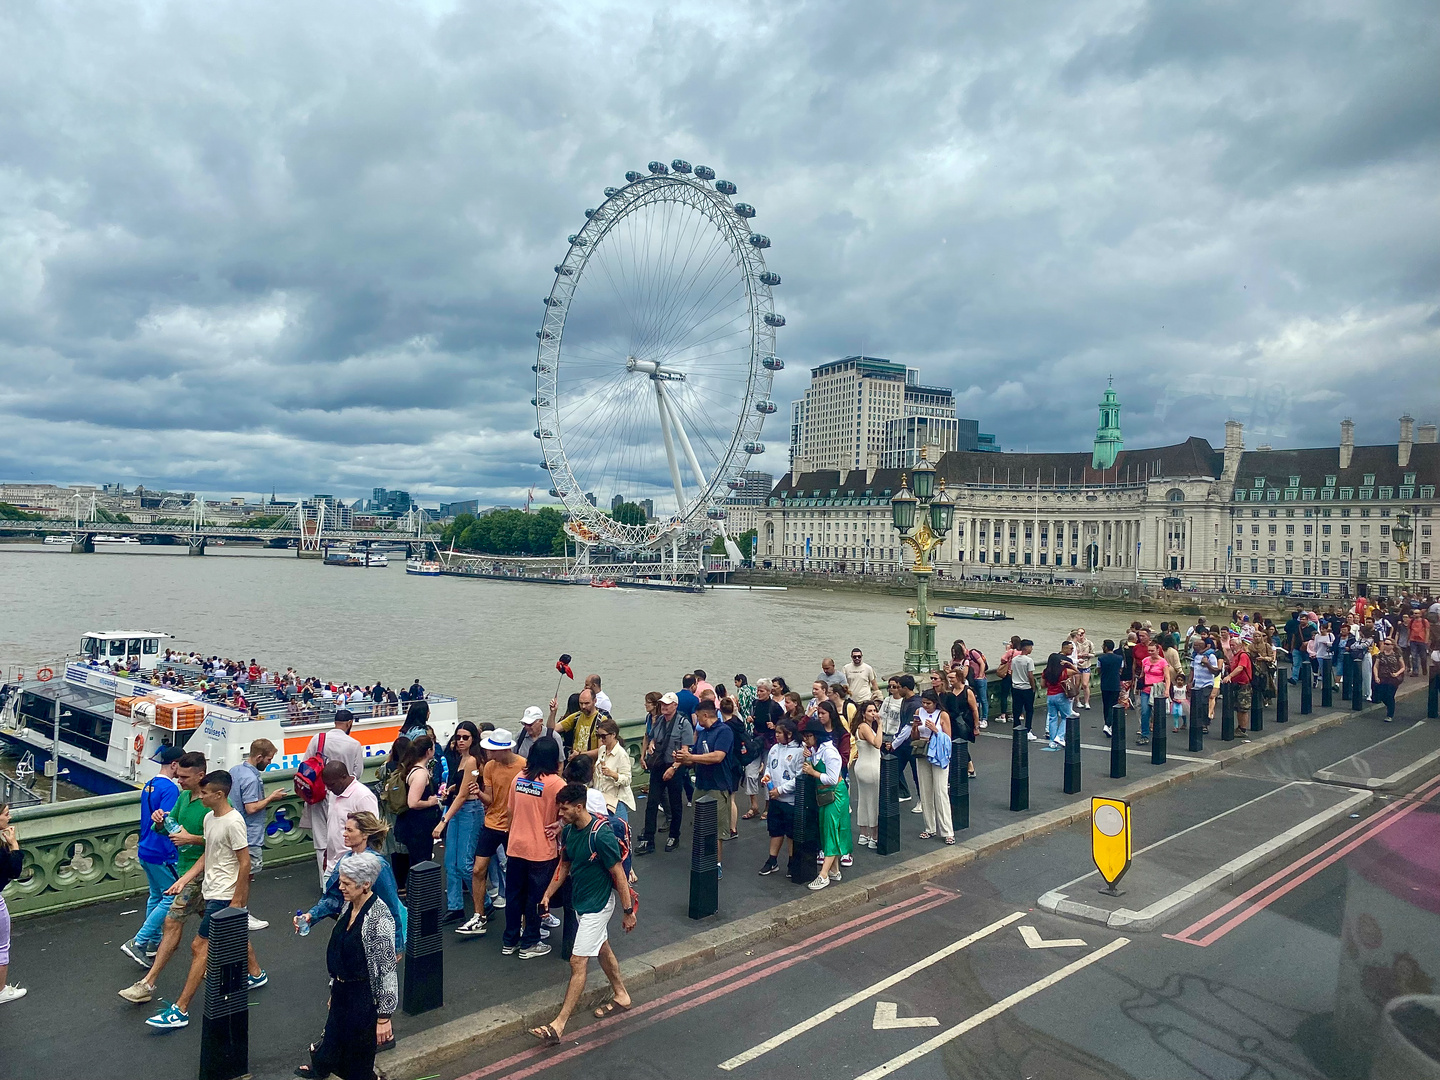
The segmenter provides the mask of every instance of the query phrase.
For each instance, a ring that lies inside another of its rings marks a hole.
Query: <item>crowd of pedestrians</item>
[[[718,804],[720,870],[743,822],[762,822],[769,845],[759,875],[781,874],[786,845],[793,862],[796,790],[805,777],[815,780],[821,822],[820,867],[809,888],[825,889],[854,864],[855,848],[877,847],[881,755],[899,759],[902,801],[918,816],[917,838],[955,844],[948,792],[958,741],[973,743],[993,721],[1022,729],[1048,751],[1064,748],[1067,719],[1098,707],[1107,726],[1114,706],[1139,711],[1138,744],[1148,743],[1158,725],[1211,727],[1220,693],[1229,686],[1238,738],[1246,739],[1255,694],[1273,696],[1278,679],[1298,682],[1307,656],[1316,681],[1351,662],[1364,698],[1383,703],[1393,719],[1395,690],[1407,676],[1425,676],[1440,663],[1440,602],[1360,599],[1344,610],[1295,610],[1282,623],[1236,611],[1226,625],[1133,622],[1127,633],[1095,642],[1079,627],[1040,659],[1031,640],[1013,636],[990,661],[979,647],[956,640],[941,672],[881,678],[856,647],[842,667],[825,657],[804,698],[778,676],[712,681],[698,668],[644,697],[646,722],[635,765],[597,674],[566,702],[525,708],[513,727],[461,721],[446,743],[437,745],[421,687],[371,788],[363,782],[364,750],[349,732],[354,718],[343,706],[304,751],[321,766],[301,814],[315,846],[317,900],[291,920],[298,935],[334,918],[326,959],[331,985],[329,1017],[298,1076],[370,1077],[376,1052],[393,1044],[397,965],[408,937],[405,898],[409,867],[444,851],[446,926],[462,939],[485,936],[496,913],[503,913],[502,954],[526,961],[550,954],[555,905],[567,907],[578,923],[565,1002],[553,1020],[530,1033],[547,1044],[561,1039],[583,993],[590,957],[596,957],[612,991],[596,1017],[631,1008],[608,932],[618,907],[625,932],[637,925],[636,859],[677,849],[687,811],[704,798]],[[251,882],[262,867],[268,809],[290,789],[265,792],[263,777],[278,749],[259,738],[243,763],[228,771],[210,770],[204,755],[166,747],[156,754],[158,773],[141,792],[142,832],[137,854],[149,885],[143,915],[121,950],[146,973],[119,994],[136,1005],[153,1002],[192,915],[198,920],[179,994],[144,1021],[158,1031],[184,1028],[205,973],[212,918],[226,906],[248,910]],[[6,807],[0,807],[0,887],[19,873],[19,851]],[[0,1004],[25,994],[7,982],[9,918],[0,900]],[[269,982],[252,945],[247,956],[248,987],[256,991]],[[637,767],[650,786],[642,817],[632,783]],[[1044,730],[1034,730],[1043,697]],[[252,931],[269,925],[251,916]]]

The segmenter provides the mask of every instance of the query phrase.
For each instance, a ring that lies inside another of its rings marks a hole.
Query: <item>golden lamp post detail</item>
[[[940,546],[952,526],[955,507],[942,478],[938,494],[935,489],[935,468],[926,459],[926,450],[922,446],[919,460],[909,479],[913,486],[913,494],[903,473],[901,489],[891,498],[893,527],[900,533],[902,544],[914,551],[914,562],[910,569],[916,576],[917,606],[909,612],[908,645],[904,659],[904,671],[911,673],[921,673],[939,670],[941,665],[935,647],[935,621],[928,611],[928,581],[935,568],[930,564],[931,553]]]

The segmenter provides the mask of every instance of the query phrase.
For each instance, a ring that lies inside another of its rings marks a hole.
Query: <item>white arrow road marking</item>
[[[1019,990],[955,1026],[941,1032],[918,1046],[863,1074],[856,1080],[879,1080],[956,1039],[1025,1000],[1113,953],[1127,944],[1129,939],[1121,937],[1075,961],[1046,977]]]
[[[872,1026],[873,1030],[891,1030],[924,1027],[939,1027],[939,1019],[932,1016],[902,1018],[897,1018],[898,1004],[890,1002],[877,1001]]]
[[[1018,929],[1027,947],[1031,949],[1043,949],[1069,947],[1083,947],[1088,944],[1082,939],[1075,938],[1046,940],[1042,939],[1038,931],[1029,925],[1020,925]]]
[[[964,949],[987,936],[1023,918],[1024,912],[1014,912],[953,943],[852,995],[828,1008],[738,1055],[719,1064],[720,1069],[730,1071],[748,1063],[894,985]]]

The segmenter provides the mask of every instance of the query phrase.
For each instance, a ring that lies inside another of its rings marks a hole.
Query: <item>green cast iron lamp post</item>
[[[940,545],[953,524],[954,502],[945,490],[943,478],[937,494],[935,488],[935,468],[927,461],[924,447],[910,478],[913,494],[902,473],[902,486],[891,501],[893,527],[900,533],[902,545],[910,547],[916,555],[911,570],[916,575],[917,606],[909,611],[908,642],[904,660],[904,671],[911,673],[921,673],[939,670],[941,666],[935,647],[935,621],[928,611],[928,580],[934,569],[930,562],[931,553]]]

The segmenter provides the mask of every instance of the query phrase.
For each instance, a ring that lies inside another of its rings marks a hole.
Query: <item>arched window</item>
[[[1174,488],[1166,493],[1166,501],[1173,503],[1184,502],[1184,492],[1180,489]]]

